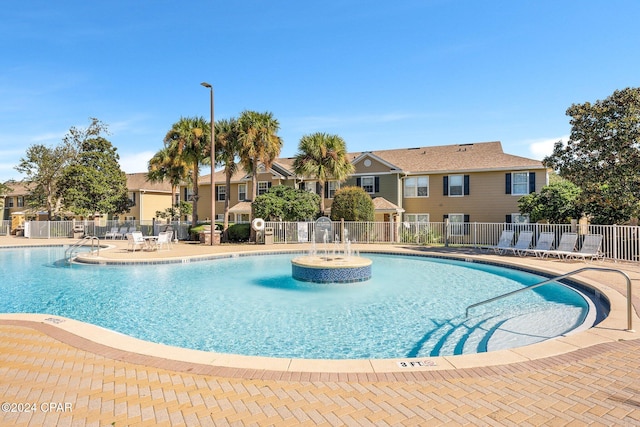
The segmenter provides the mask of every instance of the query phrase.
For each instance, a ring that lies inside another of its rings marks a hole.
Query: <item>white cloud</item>
[[[156,153],[152,151],[144,151],[137,153],[130,153],[120,154],[119,164],[124,172],[128,173],[132,173],[147,172],[148,162],[153,156]]]
[[[564,141],[568,141],[570,135],[564,135],[559,137],[543,139],[539,139],[526,141],[526,143],[529,147],[529,150],[534,159],[542,160],[543,158],[552,154],[555,143],[561,140]]]

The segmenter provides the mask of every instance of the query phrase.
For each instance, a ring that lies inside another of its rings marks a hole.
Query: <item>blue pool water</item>
[[[474,309],[466,320],[465,309],[470,304],[544,280],[540,276],[483,264],[410,256],[363,254],[373,260],[372,280],[350,284],[315,284],[292,280],[290,261],[295,254],[249,256],[181,264],[122,266],[63,266],[64,248],[0,249],[0,313],[43,313],[67,317],[97,325],[145,340],[188,348],[227,353],[281,357],[336,359],[420,357],[482,352],[530,344],[566,333],[582,324],[589,309],[585,297],[562,285],[549,285]]]

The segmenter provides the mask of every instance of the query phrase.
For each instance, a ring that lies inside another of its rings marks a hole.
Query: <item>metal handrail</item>
[[[589,270],[593,270],[607,272],[613,272],[618,273],[624,276],[627,282],[627,331],[633,332],[632,321],[632,289],[630,277],[624,272],[620,270],[610,268],[598,267],[586,267],[548,279],[533,285],[497,296],[468,306],[465,313],[466,317],[469,317],[469,310],[478,306],[486,304],[512,295],[539,287],[540,286],[563,279],[576,274]]]
[[[65,259],[70,260],[73,255],[73,250],[78,248],[83,245],[86,241],[91,240],[91,252],[95,251],[94,250],[94,240],[97,250],[97,254],[99,257],[100,243],[98,236],[86,236],[74,244],[69,247],[65,252]]]

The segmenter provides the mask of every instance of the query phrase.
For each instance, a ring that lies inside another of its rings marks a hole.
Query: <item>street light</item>
[[[215,169],[215,153],[214,136],[215,132],[214,128],[214,97],[213,86],[206,82],[202,82],[201,85],[210,89],[210,112],[211,134],[210,146],[211,166],[211,215],[212,221],[211,228],[210,245],[214,246],[215,227],[215,196],[216,196],[214,175]]]

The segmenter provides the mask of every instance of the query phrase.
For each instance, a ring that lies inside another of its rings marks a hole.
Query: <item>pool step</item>
[[[491,337],[494,333],[508,318],[471,319],[461,319],[463,318],[439,322],[433,321],[438,326],[433,332],[426,336],[413,348],[408,357],[431,356],[444,356],[483,352],[487,351],[487,345]],[[433,348],[428,354],[421,353],[421,348]]]

